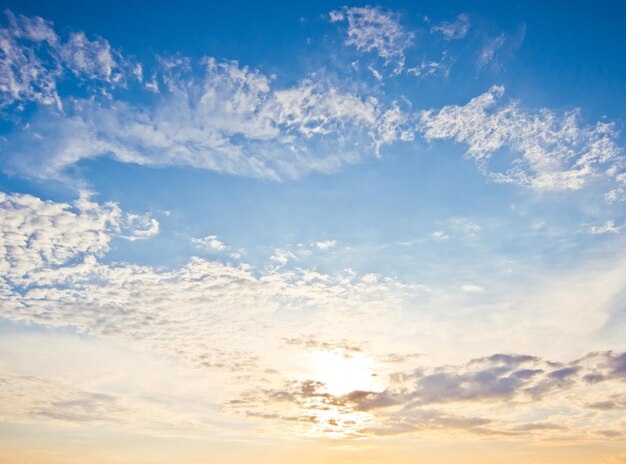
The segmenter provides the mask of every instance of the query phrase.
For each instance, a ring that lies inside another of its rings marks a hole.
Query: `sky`
[[[624,128],[626,117],[626,10],[620,2],[438,1],[345,4],[328,1],[305,2],[3,1],[0,19],[0,464],[123,463],[479,463],[626,464],[626,158]]]

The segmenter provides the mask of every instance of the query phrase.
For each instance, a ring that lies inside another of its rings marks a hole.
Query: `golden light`
[[[318,352],[314,354],[314,379],[324,383],[326,392],[336,396],[344,395],[353,391],[359,390],[364,391],[380,391],[385,388],[381,381],[377,376],[374,362],[369,358],[359,355],[348,355],[332,352]]]

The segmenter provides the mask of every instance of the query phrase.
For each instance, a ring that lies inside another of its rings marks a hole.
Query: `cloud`
[[[596,179],[615,180],[619,174],[623,160],[623,152],[617,142],[617,133],[613,124],[600,122],[589,125],[582,125],[578,110],[559,115],[548,109],[543,109],[533,112],[522,109],[516,101],[503,105],[497,105],[504,92],[504,87],[492,87],[489,91],[462,106],[446,106],[437,111],[427,111],[422,114],[420,128],[426,140],[451,140],[468,145],[467,157],[474,160],[483,172],[496,182],[524,185],[536,190],[552,191],[581,189]],[[489,170],[489,160],[495,156],[511,158],[511,168],[503,172]]]
[[[526,31],[526,24],[521,24],[515,34],[509,34],[501,33],[497,36],[488,38],[485,42],[479,54],[476,65],[478,70],[488,67],[496,71],[502,70],[506,61],[510,60],[521,46],[524,40]]]
[[[119,52],[113,49],[105,39],[99,38],[91,40],[82,32],[71,33],[68,39],[64,41],[54,30],[52,22],[36,17],[28,17],[14,14],[7,9],[5,27],[0,28],[0,49],[2,53],[0,60],[0,108],[32,102],[36,102],[45,105],[53,105],[60,109],[62,105],[62,100],[58,93],[57,83],[71,75],[83,82],[104,84],[104,89],[124,85],[129,78],[139,79],[138,66]]]
[[[88,39],[84,33],[80,32],[71,34],[68,40],[59,50],[59,54],[61,58],[63,65],[77,77],[92,80],[102,80],[109,83],[114,83],[119,82],[124,79],[124,75],[118,72],[119,67],[118,60],[108,41],[101,38],[97,38],[92,41]]]
[[[383,10],[377,7],[347,7],[330,12],[330,22],[348,22],[347,38],[345,44],[349,46],[355,46],[358,51],[368,53],[374,51],[384,62],[388,66],[392,66],[395,74],[400,73],[405,65],[405,50],[412,45],[414,34],[405,30],[399,22],[399,14]]]
[[[280,249],[276,249],[274,253],[269,259],[274,262],[281,267],[287,265],[288,261],[295,258],[294,254],[287,250]]]
[[[131,232],[129,235],[120,235],[121,237],[131,241],[147,239],[159,233],[159,223],[156,219],[152,218],[147,215],[128,213],[124,217],[120,225],[121,229]]]
[[[0,203],[3,270],[0,279],[0,314],[5,320],[76,331],[168,358],[193,369],[248,376],[248,380],[237,384],[253,389],[248,394],[235,387],[227,411],[244,411],[249,419],[271,421],[306,433],[326,433],[339,438],[405,433],[447,431],[476,434],[522,436],[539,433],[538,424],[550,424],[550,418],[539,415],[530,422],[524,418],[540,404],[561,401],[565,394],[572,393],[577,400],[567,407],[608,413],[624,402],[616,395],[626,375],[626,354],[607,351],[595,352],[569,362],[557,362],[526,354],[494,354],[458,364],[434,364],[422,356],[417,367],[409,349],[392,356],[377,356],[370,346],[388,346],[387,334],[381,342],[375,335],[392,333],[411,342],[405,346],[415,350],[417,341],[432,332],[446,332],[446,344],[454,335],[441,320],[446,308],[435,300],[437,325],[430,325],[426,307],[415,304],[428,295],[421,286],[404,283],[391,277],[350,272],[322,273],[310,269],[265,267],[261,269],[195,258],[179,268],[165,269],[121,263],[107,265],[100,260],[116,237],[133,235],[124,231],[127,214],[113,204],[98,205],[85,196],[73,203],[46,202],[29,195],[4,194]],[[47,398],[37,394],[21,413],[63,421],[107,424],[122,421],[133,404],[106,391],[83,390]],[[379,391],[357,391],[331,396],[320,381],[302,369],[301,351],[328,351],[377,359],[377,378],[387,380]],[[479,327],[468,325],[463,332],[470,344],[473,330],[481,334],[500,332],[498,324]],[[502,315],[499,322],[527,335],[534,330]],[[521,416],[507,419],[502,417],[503,405],[515,405]],[[22,391],[36,391],[25,378],[18,378],[13,385],[23,384]],[[405,323],[409,313],[421,316],[414,325]],[[423,332],[403,331],[403,326],[423,327]],[[611,430],[609,421],[602,419],[598,429]],[[522,321],[535,318],[532,312],[521,316]],[[508,340],[512,332],[503,331],[500,336]],[[563,424],[585,430],[583,424]],[[411,363],[411,370],[395,371]],[[222,241],[213,235],[205,242]],[[563,331],[556,327],[552,332],[555,337]],[[544,433],[558,432],[546,426]],[[324,339],[309,334],[324,333]],[[587,312],[596,310],[585,304]],[[618,274],[614,280],[624,283]],[[481,412],[471,408],[479,404]],[[132,412],[134,418],[144,413]]]
[[[469,31],[470,27],[470,20],[468,14],[459,14],[456,18],[454,22],[444,22],[431,26],[431,33],[439,33],[447,40],[452,40],[461,39],[465,37]]]
[[[213,235],[209,235],[202,238],[192,238],[191,241],[193,245],[197,248],[216,253],[225,253],[232,258],[236,259],[240,259],[245,250],[241,249],[237,249],[230,246],[221,241],[217,236]]]
[[[477,64],[478,69],[482,68],[495,60],[497,52],[502,48],[506,41],[506,35],[503,33],[496,37],[489,40],[487,42],[484,46],[480,54]]]
[[[444,77],[448,77],[450,70],[452,66],[452,62],[448,54],[445,52],[439,61],[431,60],[422,61],[419,65],[407,69],[407,73],[418,77],[425,77],[439,75]]]
[[[359,353],[363,351],[363,347],[353,345],[346,341],[330,342],[320,340],[314,335],[303,336],[305,335],[293,338],[285,338],[285,344],[292,346],[299,346],[307,349],[308,350],[333,351],[349,354],[352,353]]]
[[[0,249],[2,269],[0,281],[1,317],[14,321],[27,321],[51,327],[71,327],[75,330],[148,348],[156,352],[175,356],[191,366],[204,369],[253,369],[260,349],[259,340],[273,340],[276,335],[257,331],[258,323],[281,324],[280,319],[273,319],[273,314],[282,311],[306,312],[310,315],[318,314],[319,321],[311,325],[311,330],[324,330],[332,337],[337,321],[359,314],[374,314],[414,292],[413,288],[393,279],[382,280],[353,273],[321,274],[304,269],[282,270],[272,267],[259,271],[245,264],[234,265],[192,257],[186,265],[170,270],[121,263],[104,265],[100,260],[114,238],[143,235],[125,230],[129,221],[134,227],[138,223],[113,204],[97,205],[84,197],[71,204],[43,201],[30,195],[2,194],[0,204]],[[214,237],[202,241],[216,246]],[[323,315],[332,312],[332,321]]]
[[[213,251],[223,251],[226,249],[226,245],[221,241],[214,235],[210,235],[203,238],[192,238],[192,242],[195,246]]]
[[[546,401],[555,401],[557,405],[570,392],[575,391],[576,403],[569,402],[569,410],[581,412],[589,406],[584,403],[585,399],[596,395],[587,378],[590,372],[603,372],[603,381],[618,380],[606,388],[616,392],[624,378],[624,373],[616,374],[614,366],[626,354],[594,353],[565,364],[545,360],[537,356],[510,354],[497,354],[472,360],[463,365],[419,368],[409,372],[398,372],[391,375],[391,384],[383,391],[355,391],[340,395],[333,395],[327,392],[324,383],[311,379],[287,381],[281,388],[250,390],[230,406],[236,411],[243,410],[265,420],[294,422],[305,428],[328,431],[344,437],[382,436],[421,432],[460,431],[482,435],[520,437],[528,439],[530,434],[552,433],[562,436],[570,429],[588,430],[590,425],[587,421],[556,423],[547,416],[542,420],[527,421],[528,417],[542,417]],[[477,404],[481,405],[482,417],[471,414]],[[501,412],[505,404],[508,413]]]
[[[626,394],[620,393],[616,393],[607,396],[601,400],[596,401],[588,403],[584,406],[590,409],[600,410],[605,411],[609,411],[626,409]],[[587,381],[592,382],[599,380],[598,374],[592,374],[586,377]]]
[[[184,165],[231,174],[272,179],[296,178],[310,172],[334,172],[344,165],[358,162],[362,156],[379,154],[381,146],[411,137],[410,120],[395,103],[387,109],[373,97],[360,97],[319,81],[304,80],[290,88],[272,89],[270,77],[235,62],[221,62],[208,58],[203,61],[199,78],[192,72],[190,59],[179,58],[172,60],[162,60],[162,90],[148,106],[115,101],[76,100],[61,114],[41,110],[26,129],[11,139],[5,148],[12,168],[37,177],[63,177],[68,169],[80,160],[109,155],[120,162],[149,166]],[[47,168],[33,171],[32,166],[42,164]]]
[[[591,226],[590,229],[591,234],[604,234],[608,233],[615,234],[619,234],[621,227],[616,227],[613,220],[609,220],[600,226]]]
[[[88,424],[135,430],[141,427],[161,427],[191,429],[207,429],[211,427],[188,415],[181,414],[155,401],[82,389],[66,382],[29,375],[23,375],[3,370],[0,385],[0,411],[4,417],[19,420],[25,417],[34,418],[39,422],[43,419],[69,424]]]
[[[320,250],[324,251],[335,247],[338,241],[334,240],[324,240],[326,241],[321,241],[315,242],[315,246]]]
[[[0,269],[5,278],[17,283],[27,282],[29,274],[45,269],[53,269],[71,264],[88,256],[101,256],[108,250],[112,238],[117,236],[132,240],[148,238],[158,232],[158,222],[144,215],[123,213],[115,203],[97,204],[84,196],[72,204],[43,201],[31,195],[7,194],[0,192],[0,218],[2,223],[0,241]]]
[[[434,231],[431,235],[432,238],[436,240],[443,241],[448,239],[450,237],[443,231]]]

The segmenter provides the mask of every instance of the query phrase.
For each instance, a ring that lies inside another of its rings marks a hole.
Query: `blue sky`
[[[368,462],[368,448],[400,463],[416,451],[445,462],[451,455],[401,442],[419,432],[466,447],[485,435],[505,453],[520,445],[497,441],[504,433],[530,442],[561,439],[571,448],[531,453],[536,458],[571,459],[569,452],[584,443],[596,463],[620,462],[626,424],[619,416],[623,406],[626,257],[623,253],[626,200],[624,10],[618,2],[588,3],[399,2],[363,5],[322,2],[272,4],[185,2],[8,2],[0,24],[0,101],[1,327],[0,366],[9,386],[0,391],[1,424],[15,439],[25,423],[38,428],[39,462],[60,462],[44,455],[69,424],[94,435],[91,456],[83,448],[64,451],[65,460],[80,462],[107,458],[104,449],[131,436],[109,437],[114,423],[152,436],[174,434],[167,446],[176,447],[184,436],[247,439],[252,451],[288,436],[324,453],[337,447],[357,448],[355,462]],[[228,445],[190,450],[189,462],[205,454],[227,460]],[[23,462],[32,450],[0,442],[9,462]],[[135,373],[145,363],[153,366],[150,386]],[[120,462],[155,459],[134,448]],[[14,391],[42,391],[13,405]],[[480,445],[466,459],[487,462]],[[510,417],[485,403],[512,406]],[[291,462],[297,455],[274,455],[272,462]],[[319,462],[345,462],[333,452]]]

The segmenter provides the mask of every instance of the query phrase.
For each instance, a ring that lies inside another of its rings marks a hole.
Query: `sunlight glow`
[[[364,391],[380,391],[384,388],[375,371],[375,366],[372,360],[366,357],[359,355],[347,355],[331,352],[319,352],[314,354],[314,372],[315,380],[325,383],[325,390],[329,393],[335,396],[344,395],[353,391],[359,390]]]

